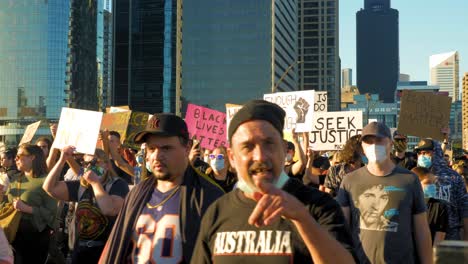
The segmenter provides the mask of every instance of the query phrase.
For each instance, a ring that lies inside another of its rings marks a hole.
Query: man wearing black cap
[[[436,186],[436,199],[445,200],[448,204],[449,226],[446,236],[446,239],[455,240],[460,240],[460,230],[464,225],[464,230],[468,230],[468,196],[466,196],[466,190],[463,177],[453,170],[449,168],[444,158],[442,148],[439,142],[429,138],[423,138],[414,149],[418,156],[417,163],[419,167],[424,167],[430,170],[437,177],[434,183]]]
[[[328,195],[304,186],[299,180],[290,178],[284,173],[284,164],[286,152],[286,146],[282,135],[285,113],[279,106],[262,100],[247,102],[236,114],[231,121],[228,131],[228,137],[231,148],[227,151],[230,162],[238,174],[238,188],[222,197],[212,204],[203,218],[192,263],[310,263],[314,261],[322,263],[353,263],[351,239],[345,224],[344,217],[337,203]]]
[[[134,140],[136,144],[146,143],[146,153],[147,168],[153,176],[137,185],[128,195],[101,257],[100,263],[189,263],[192,255],[202,216],[210,204],[224,193],[221,189],[208,180],[206,176],[199,175],[189,164],[188,155],[191,148],[187,126],[181,118],[172,114],[155,114],[148,122],[146,129],[136,134]]]
[[[416,159],[413,152],[407,152],[407,137],[396,130],[395,130],[393,134],[394,153],[392,157],[392,158],[396,165],[400,166],[409,170],[410,170],[416,166]]]
[[[358,255],[361,263],[416,263],[414,251],[419,257],[421,263],[432,263],[432,250],[430,234],[426,216],[426,207],[422,189],[417,176],[405,169],[395,165],[391,159],[392,141],[389,128],[382,123],[372,122],[363,128],[361,137],[363,150],[368,160],[367,165],[350,173],[344,177],[337,198],[343,209],[345,215],[348,220],[356,243]]]

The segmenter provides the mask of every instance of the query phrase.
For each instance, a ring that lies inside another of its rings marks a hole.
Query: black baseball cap
[[[361,138],[363,141],[366,136],[374,136],[380,138],[384,138],[386,137],[391,139],[392,138],[390,130],[384,123],[378,122],[371,122],[363,128],[361,135]]]
[[[420,140],[415,148],[415,150],[416,152],[424,150],[429,150],[433,151],[434,149],[434,143],[432,139],[428,138],[425,138]]]
[[[187,126],[184,120],[178,116],[168,113],[156,113],[149,119],[145,130],[139,132],[135,135],[134,140],[135,144],[140,144],[144,142],[146,136],[150,134],[164,136],[178,136],[188,140],[189,139],[189,135]]]
[[[407,137],[403,134],[399,133],[398,130],[395,130],[393,134],[393,139],[407,139]]]

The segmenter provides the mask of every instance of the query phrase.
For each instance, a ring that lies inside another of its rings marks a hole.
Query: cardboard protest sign
[[[95,148],[99,133],[100,126],[103,114],[102,112],[91,111],[78,109],[66,108],[62,108],[61,114],[57,130],[57,134],[53,144],[53,148],[61,149],[66,146],[70,145],[76,147],[76,152],[94,155]]]
[[[107,107],[106,109],[106,113],[110,113],[123,112],[130,111],[130,110],[129,106],[110,106],[112,107]]]
[[[326,107],[328,106],[327,93],[326,91],[315,91],[314,111],[315,112],[327,112],[328,108]]]
[[[362,111],[343,111],[341,112],[318,112],[314,113],[313,129],[310,133],[309,138],[309,143],[313,150],[340,150],[349,138],[356,135],[361,134],[362,128]]]
[[[228,130],[230,121],[231,121],[234,116],[242,107],[242,105],[232,104],[228,104],[230,103],[226,104],[226,130]]]
[[[398,131],[403,134],[421,137],[430,137],[437,140],[443,140],[444,136],[441,132],[442,128],[448,127],[450,118],[451,98],[443,95],[436,95],[430,92],[419,92],[404,90],[402,94],[401,101],[400,114],[398,126]]]
[[[38,121],[27,126],[24,133],[19,145],[26,143],[30,143],[32,140],[41,123],[41,121]]]
[[[291,131],[294,127],[296,132],[306,132],[311,131],[313,120],[315,96],[315,90],[308,90],[306,91],[288,92],[284,92],[264,95],[264,100],[275,103],[284,109],[286,113],[285,122],[285,131]]]
[[[220,146],[228,146],[226,127],[226,114],[212,109],[192,104],[188,104],[185,120],[187,124],[190,136],[199,141],[201,147],[212,150]]]
[[[121,143],[126,146],[133,147],[139,147],[134,144],[133,139],[134,137],[139,131],[144,130],[148,122],[149,114],[142,112],[126,111],[124,112],[120,112],[108,113],[104,114],[101,125],[101,130],[107,129],[110,131],[116,131],[120,134],[121,138]]]

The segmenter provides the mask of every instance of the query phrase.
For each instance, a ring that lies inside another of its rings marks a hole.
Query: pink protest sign
[[[206,148],[212,150],[220,146],[228,146],[227,138],[226,125],[226,114],[215,110],[200,106],[192,104],[188,104],[185,120],[187,124],[190,135],[192,138],[198,140],[200,143],[201,147]]]

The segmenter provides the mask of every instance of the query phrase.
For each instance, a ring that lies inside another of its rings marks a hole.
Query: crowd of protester
[[[392,133],[383,123],[373,122],[364,127],[361,135],[351,137],[340,151],[315,152],[309,143],[308,133],[292,133],[291,141],[284,140],[284,110],[273,104],[257,100],[246,104],[232,119],[228,130],[229,148],[203,149],[197,140],[190,138],[184,120],[172,114],[154,114],[144,129],[133,138],[135,144],[145,144],[144,170],[148,176],[140,182],[135,175],[135,168],[142,165],[135,153],[141,151],[122,145],[120,134],[115,131],[101,131],[94,155],[76,153],[74,145],[59,149],[52,148],[57,126],[51,125],[51,137],[40,137],[32,143],[5,147],[0,153],[0,209],[10,203],[21,215],[15,237],[11,238],[0,229],[0,263],[157,263],[162,260],[171,263],[292,263],[433,263],[432,248],[444,240],[468,240],[468,154],[452,158],[446,152],[450,130],[444,129],[446,137],[442,142],[428,138],[422,138],[413,151],[408,149],[408,137],[396,131]]]

